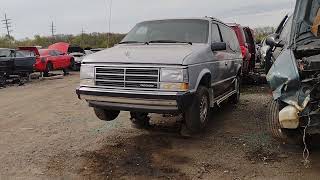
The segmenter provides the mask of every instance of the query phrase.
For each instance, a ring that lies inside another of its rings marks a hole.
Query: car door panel
[[[212,85],[215,97],[219,96],[223,94],[225,90],[225,86],[224,83],[225,83],[227,67],[228,65],[226,61],[228,54],[226,51],[213,51],[211,55],[212,63],[210,63],[210,69],[212,73]],[[222,39],[220,29],[218,25],[218,24],[213,23],[211,27],[211,43],[218,42],[222,42]]]

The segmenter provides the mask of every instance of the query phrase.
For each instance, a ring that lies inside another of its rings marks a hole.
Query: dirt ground
[[[302,162],[302,148],[284,146],[272,140],[266,132],[265,127],[266,108],[270,97],[269,89],[265,86],[244,86],[240,104],[236,106],[226,105],[219,109],[213,111],[210,125],[204,133],[194,138],[184,138],[179,135],[179,129],[175,118],[162,117],[158,115],[151,115],[155,127],[147,131],[133,129],[128,119],[128,113],[123,113],[115,122],[100,122],[84,101],[78,100],[75,91],[79,81],[79,73],[75,73],[65,78],[31,82],[23,86],[13,86],[0,90],[0,179],[318,179],[320,175],[320,149],[313,149],[311,156],[311,168],[305,168]]]

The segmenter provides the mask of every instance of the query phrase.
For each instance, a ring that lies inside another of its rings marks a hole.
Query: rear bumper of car
[[[127,91],[117,90],[119,91],[95,88],[81,87],[76,90],[78,97],[87,101],[91,107],[101,108],[105,109],[127,111],[143,112],[156,113],[164,113],[162,114],[171,113],[176,113],[183,112],[192,104],[194,94],[188,93],[148,92],[138,91]]]

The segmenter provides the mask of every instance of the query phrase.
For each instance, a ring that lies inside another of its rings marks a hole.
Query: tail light
[[[241,51],[243,59],[245,59],[247,54],[248,50],[245,46],[240,46]]]

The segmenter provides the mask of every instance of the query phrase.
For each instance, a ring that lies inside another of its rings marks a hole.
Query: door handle
[[[228,62],[225,62],[225,66],[229,65],[228,64]]]

